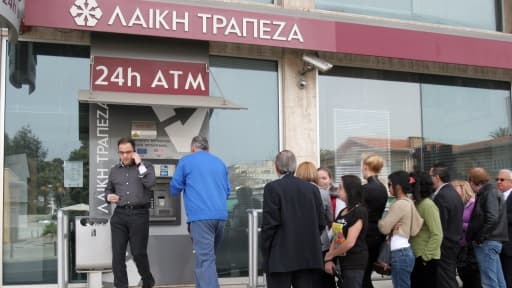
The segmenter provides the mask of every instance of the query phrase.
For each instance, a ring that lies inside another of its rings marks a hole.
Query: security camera
[[[299,84],[297,84],[300,89],[304,89],[307,85],[307,81],[303,78],[301,78],[298,83]]]
[[[317,68],[319,71],[324,72],[328,71],[329,70],[333,67],[333,65],[325,60],[322,59],[318,57],[307,55],[303,55],[302,58],[302,60],[306,63],[311,65]]]

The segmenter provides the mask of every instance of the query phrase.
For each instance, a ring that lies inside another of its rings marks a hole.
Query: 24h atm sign
[[[159,94],[186,95],[209,96],[209,78],[207,70],[207,65],[204,63],[197,63],[166,61],[119,58],[98,56],[94,56],[92,66],[91,76],[92,82],[92,90],[148,93]]]

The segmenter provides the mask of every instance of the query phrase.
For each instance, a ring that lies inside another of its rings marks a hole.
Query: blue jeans
[[[503,272],[500,259],[500,254],[502,247],[502,243],[497,241],[485,241],[479,245],[475,244],[473,245],[475,257],[476,257],[480,271],[481,284],[483,288],[505,288],[506,286]]]
[[[409,288],[411,285],[411,275],[415,262],[415,257],[410,247],[407,247],[396,250],[391,251],[391,269],[392,283],[394,288]]]
[[[221,220],[204,220],[200,221],[195,221],[190,223],[190,232],[192,239],[195,252],[195,272],[196,288],[218,288],[219,286],[216,267],[216,253],[223,236],[225,221]]]

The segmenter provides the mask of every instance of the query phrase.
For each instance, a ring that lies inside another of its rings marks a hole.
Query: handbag
[[[334,269],[333,270],[335,282],[335,287],[338,288],[343,288],[343,279],[341,271],[336,268]]]
[[[381,245],[379,249],[379,254],[376,261],[373,263],[373,267],[374,271],[382,275],[391,275],[391,253],[390,240],[392,233],[386,237],[386,239]],[[413,227],[414,215],[413,203],[411,206],[411,220],[410,233],[416,235],[420,230],[423,223],[423,219],[419,216],[420,220],[419,227]],[[412,229],[415,228],[415,230]]]
[[[384,242],[381,245],[379,249],[379,253],[377,258],[375,262],[373,264],[373,268],[376,273],[383,275],[391,275],[391,258],[390,241],[390,237],[388,236]]]

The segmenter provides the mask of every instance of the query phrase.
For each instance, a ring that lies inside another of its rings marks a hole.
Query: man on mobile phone
[[[108,203],[115,203],[116,207],[110,221],[111,227],[113,260],[114,286],[118,288],[128,288],[128,279],[125,265],[127,244],[130,243],[131,251],[139,273],[142,278],[143,288],[150,288],[154,286],[155,282],[150,270],[147,252],[149,229],[149,213],[151,190],[155,183],[155,173],[152,164],[146,161],[142,161],[140,157],[135,151],[135,143],[131,138],[125,137],[118,140],[118,151],[120,162],[111,168],[105,194],[105,198]]]

